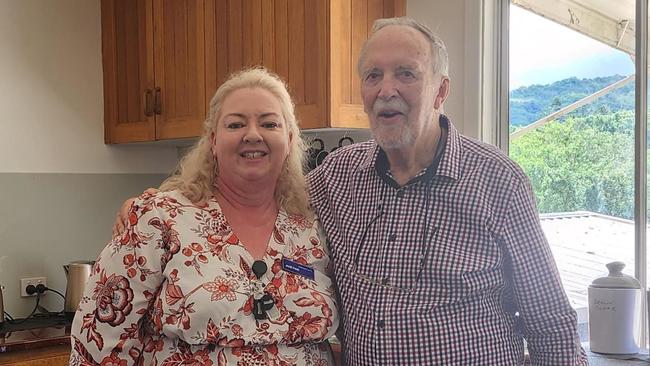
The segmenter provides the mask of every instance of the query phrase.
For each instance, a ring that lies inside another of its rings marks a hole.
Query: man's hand
[[[125,231],[128,220],[128,215],[132,205],[136,198],[132,197],[126,200],[122,205],[117,213],[115,221],[112,229],[113,237],[116,237],[120,235]],[[155,188],[147,188],[144,192],[152,195],[157,193],[160,191]]]

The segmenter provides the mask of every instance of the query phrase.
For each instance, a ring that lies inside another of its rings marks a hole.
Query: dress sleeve
[[[558,271],[549,246],[541,227],[533,193],[528,179],[524,177],[514,188],[514,192],[506,212],[502,238],[505,249],[510,258],[509,265],[514,296],[520,316],[523,321],[523,332],[527,343],[532,365],[587,365],[586,355],[581,347],[577,331],[576,313],[572,308],[563,289]]]
[[[129,213],[129,221],[123,236],[115,238],[106,246],[99,256],[93,268],[92,273],[86,284],[84,294],[75,315],[71,330],[72,351],[70,365],[112,363],[123,365],[133,365],[146,352],[150,352],[156,348],[156,342],[153,338],[147,315],[163,279],[162,272],[164,265],[178,248],[169,220],[165,221],[157,208],[153,197],[146,195],[134,202]]]

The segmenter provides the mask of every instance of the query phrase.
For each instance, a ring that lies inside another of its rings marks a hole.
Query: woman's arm
[[[142,199],[133,200],[127,215],[128,219],[123,234],[114,238],[103,250],[93,268],[92,274],[86,284],[85,290],[74,319],[71,331],[72,347],[71,364],[116,362],[114,364],[136,364],[137,360],[150,355],[143,354],[154,352],[156,339],[152,333],[153,326],[149,324],[147,315],[152,308],[154,300],[163,280],[164,259],[170,255],[169,248],[163,241],[164,222],[154,204],[154,198],[145,194]]]

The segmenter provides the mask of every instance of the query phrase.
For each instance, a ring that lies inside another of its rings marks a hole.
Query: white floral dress
[[[334,334],[338,325],[338,315],[333,287],[330,278],[330,260],[319,223],[280,211],[263,260],[269,269],[258,280],[250,268],[254,260],[233,232],[216,201],[212,200],[202,206],[195,205],[177,191],[153,194],[145,194],[134,202],[124,236],[112,240],[101,253],[94,267],[72,325],[72,346],[70,365],[334,365],[328,343],[321,343]],[[256,320],[252,313],[254,287],[272,295],[277,312],[270,319]],[[314,270],[314,279],[283,269],[284,259]]]

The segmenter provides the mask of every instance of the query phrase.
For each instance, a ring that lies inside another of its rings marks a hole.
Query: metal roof
[[[587,288],[594,279],[608,274],[605,264],[615,261],[621,261],[627,264],[623,272],[634,277],[634,225],[633,221],[586,211],[575,212],[546,214],[540,214],[541,224],[548,241],[561,276],[563,285],[573,307],[578,309],[587,307]]]

